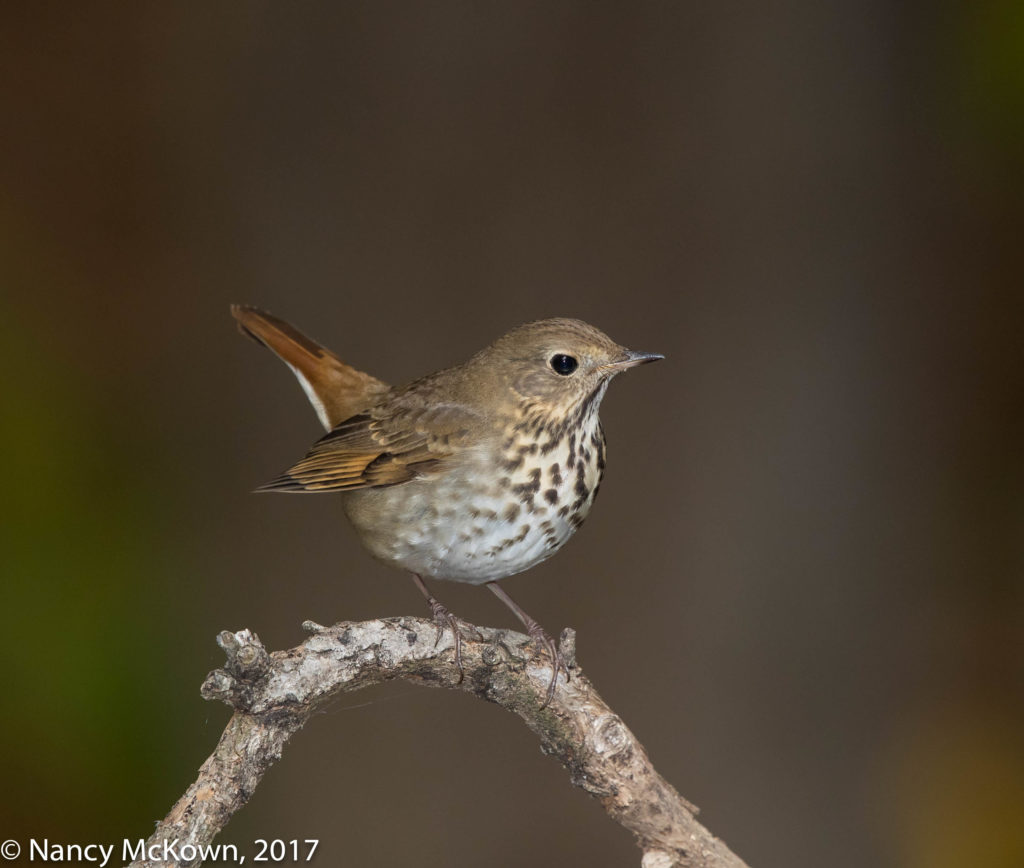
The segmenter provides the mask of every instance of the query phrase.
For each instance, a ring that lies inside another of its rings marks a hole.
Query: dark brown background
[[[1024,862],[1021,541],[1024,510],[1021,228],[1024,19],[1017,3],[419,3],[255,4],[31,4],[3,15],[0,48],[4,127],[0,140],[0,358],[3,374],[3,689],[0,837],[83,843],[145,837],[192,778],[228,715],[198,698],[199,683],[222,659],[215,632],[250,626],[273,648],[298,643],[303,618],[327,622],[425,611],[409,581],[363,554],[331,497],[250,496],[318,436],[318,424],[286,368],[234,332],[229,302],[258,303],[290,319],[357,365],[394,382],[461,360],[513,324],[550,314],[584,317],[629,346],[666,353],[667,361],[619,379],[604,403],[610,466],[598,507],[560,556],[505,585],[547,628],[577,627],[581,663],[672,782],[704,809],[703,820],[754,866],[1018,866]],[[253,838],[320,838],[319,865],[636,865],[632,842],[545,757],[518,720],[468,697],[402,686],[341,700],[297,738],[223,837],[251,855]],[[511,626],[510,616],[484,591],[444,585],[443,598],[466,619]]]

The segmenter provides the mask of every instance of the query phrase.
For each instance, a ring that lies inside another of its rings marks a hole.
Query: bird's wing
[[[470,409],[458,404],[411,404],[399,401],[347,419],[314,444],[306,456],[275,480],[257,489],[261,491],[316,492],[351,490],[396,485],[437,472],[455,460],[467,448],[469,429],[476,417]]]

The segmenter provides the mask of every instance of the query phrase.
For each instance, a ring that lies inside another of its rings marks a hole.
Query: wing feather
[[[464,406],[447,404],[439,411],[438,407],[398,402],[357,415],[342,422],[314,444],[306,456],[277,478],[260,487],[257,491],[312,492],[342,491],[398,485],[440,470],[464,449],[476,414]]]

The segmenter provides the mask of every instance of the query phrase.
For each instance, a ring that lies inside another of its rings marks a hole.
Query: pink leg
[[[553,669],[552,678],[549,684],[546,697],[542,707],[548,705],[554,696],[559,670],[564,670],[568,681],[569,677],[568,668],[555,642],[538,623],[530,616],[495,582],[487,582],[487,587],[516,615],[526,628],[528,633],[535,642],[549,653],[553,663]]]

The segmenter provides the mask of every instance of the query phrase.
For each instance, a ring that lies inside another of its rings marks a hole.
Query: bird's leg
[[[487,587],[518,617],[535,643],[547,650],[552,660],[553,670],[552,676],[542,708],[549,704],[554,696],[559,670],[564,670],[567,681],[570,677],[567,665],[555,642],[540,625],[537,621],[530,616],[495,582],[486,582]]]
[[[464,676],[461,651],[462,639],[457,618],[441,603],[432,595],[419,575],[411,573],[414,583],[424,596],[431,610],[433,619],[438,626],[438,633],[435,645],[439,642],[445,625],[449,626],[453,631],[454,643],[455,663],[459,673],[459,683],[463,682]]]

